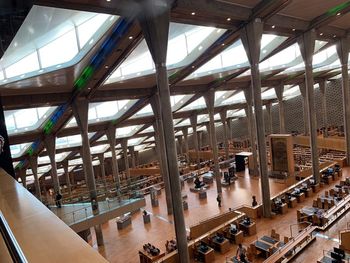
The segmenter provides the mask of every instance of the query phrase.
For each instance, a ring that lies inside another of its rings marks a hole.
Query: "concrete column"
[[[253,171],[251,171],[251,175],[257,176],[259,173],[258,168],[256,142],[256,131],[254,123],[254,116],[252,108],[253,108],[252,103],[252,98],[251,89],[245,89],[244,92],[247,104],[247,107],[244,109],[246,114],[247,120],[248,131],[251,148],[251,151],[253,155]]]
[[[44,141],[47,152],[50,159],[51,169],[51,175],[53,183],[55,194],[61,193],[60,188],[60,184],[58,178],[57,171],[57,167],[55,158],[56,144],[56,138],[55,136],[50,134],[46,136]]]
[[[215,129],[214,112],[215,95],[215,91],[214,89],[210,89],[206,95],[204,96],[206,104],[208,110],[209,118],[210,138],[211,146],[213,154],[214,168],[214,174],[216,181],[217,189],[217,193],[220,194],[222,193],[221,178],[221,176],[219,168],[218,155],[218,151],[216,135]]]
[[[344,123],[344,131],[346,143],[346,149],[347,163],[350,164],[350,105],[349,107],[350,95],[349,84],[348,63],[350,44],[350,37],[345,37],[340,40],[337,44],[337,52],[341,63],[342,77],[342,83],[343,101]]]
[[[200,151],[203,145],[203,132],[202,131],[198,131],[198,147]]]
[[[88,113],[89,103],[87,99],[80,99],[82,100],[77,100],[73,103],[72,107],[75,118],[77,122],[77,126],[79,127],[82,139],[82,153],[83,167],[90,195],[90,199],[92,203],[96,203],[97,198],[97,194],[95,182],[94,172],[93,168],[90,147],[90,143],[88,135]],[[98,213],[98,208],[99,207],[93,206],[93,210],[97,210],[95,213]]]
[[[131,159],[131,167],[134,168],[136,167],[135,158],[135,153],[134,146],[130,146],[129,149],[129,151]]]
[[[116,143],[116,131],[115,127],[111,126],[107,129],[106,134],[108,139],[109,145],[110,143],[110,148],[112,155],[111,159],[112,173],[112,177],[114,182],[116,182],[116,186],[117,192],[118,193],[120,189],[120,181],[118,165],[117,161],[116,150],[115,151]]]
[[[224,145],[226,158],[228,161],[229,157],[229,144],[227,132],[227,124],[226,126],[227,120],[227,111],[225,110],[221,112],[220,113],[220,117],[223,124],[224,141]]]
[[[210,144],[211,138],[210,130],[210,126],[209,122],[207,123],[205,123],[207,133],[208,137],[208,143],[211,148],[211,142]]]
[[[167,162],[165,145],[164,128],[163,122],[161,116],[161,104],[159,95],[157,92],[151,99],[151,103],[152,109],[154,113],[155,119],[155,123],[153,124],[155,132],[155,136],[156,144],[158,151],[158,158],[160,165],[163,180],[164,184],[166,198],[167,210],[168,215],[173,214],[173,208],[172,204],[171,195],[169,173],[167,168],[168,166]]]
[[[232,123],[232,119],[227,119],[227,124],[228,136],[228,140],[231,141],[233,136],[232,129],[233,124]]]
[[[300,92],[303,98],[303,113],[304,129],[304,133],[305,135],[309,135],[309,121],[308,106],[308,102],[306,92],[306,88],[305,83],[300,83],[299,86]]]
[[[36,197],[40,200],[42,200],[41,195],[40,183],[39,180],[37,172],[38,164],[38,156],[36,155],[31,155],[29,159],[29,163],[32,170],[34,176],[35,192]]]
[[[183,144],[182,135],[178,136],[177,137],[177,142],[179,145],[178,153],[181,155],[183,155],[183,149],[182,151],[183,147]]]
[[[70,198],[71,196],[71,185],[69,171],[69,164],[68,159],[67,159],[63,161],[63,167],[66,178],[66,185],[68,190],[68,194]]]
[[[270,193],[268,173],[267,162],[266,144],[264,122],[262,107],[261,90],[261,81],[259,68],[259,64],[262,34],[263,30],[263,24],[260,19],[257,19],[249,23],[241,32],[241,39],[247,54],[251,69],[251,90],[253,97],[253,101],[255,112],[255,119],[259,162],[261,182],[261,186],[263,205],[263,211],[264,217],[271,217],[271,208]]]
[[[305,87],[307,103],[307,110],[309,118],[309,130],[311,142],[312,168],[314,178],[316,183],[320,182],[319,160],[317,144],[317,126],[316,113],[314,99],[314,89],[313,70],[312,63],[314,51],[315,41],[315,31],[311,30],[303,34],[298,40],[301,53],[304,61],[305,67]]]
[[[90,147],[90,142],[88,134],[88,116],[89,102],[85,97],[84,99],[76,99],[72,105],[73,113],[77,122],[78,127],[79,127],[82,139],[82,150],[83,168],[85,176],[87,180],[87,185],[89,190],[90,198],[92,206],[92,211],[95,215],[99,213],[99,205],[97,201],[97,192],[96,188],[94,172],[92,162]],[[103,245],[103,241],[101,227],[100,225],[94,226],[96,234],[97,242],[99,246]]]
[[[176,137],[178,138],[177,139],[179,147],[178,153],[181,155],[183,155],[183,139],[181,135]]]
[[[139,151],[135,151],[134,153],[135,157],[135,165],[138,166],[139,164]]]
[[[26,169],[20,169],[18,173],[19,173],[19,177],[20,177],[22,182],[22,186],[25,188],[27,188],[26,179]]]
[[[281,134],[285,134],[286,133],[285,124],[285,114],[283,97],[284,87],[283,83],[281,83],[281,84],[275,87],[274,87],[276,95],[278,100],[279,108],[279,114],[280,132]]]
[[[107,184],[105,172],[105,165],[104,161],[105,161],[104,157],[104,153],[100,153],[99,155],[98,153],[98,156],[100,164],[101,173],[102,179],[104,186],[106,193],[107,191]]]
[[[128,139],[122,139],[121,144],[123,153],[125,169],[125,172],[128,185],[132,184],[131,183],[131,180],[129,168],[128,153],[127,148],[128,150],[127,143]]]
[[[272,118],[272,114],[271,107],[272,109],[272,104],[270,101],[267,105],[266,103],[267,119],[267,132],[268,130],[267,134],[273,134]]]
[[[179,258],[179,262],[189,262],[189,256],[187,242],[186,229],[183,211],[181,190],[176,150],[176,146],[175,139],[169,87],[166,63],[166,59],[168,39],[170,12],[170,3],[163,1],[161,5],[156,1],[143,1],[143,11],[140,15],[139,19],[142,30],[154,62],[156,70],[157,84],[157,88],[159,95],[161,117],[163,125],[163,134],[165,145],[167,164],[167,168],[169,177],[173,208],[175,229],[177,244]]]
[[[196,159],[198,168],[200,168],[199,148],[198,144],[197,127],[197,114],[195,114],[190,117],[190,120],[193,131],[193,136],[192,136],[194,144],[196,155]]]
[[[185,150],[186,159],[188,166],[190,163],[189,152],[188,137],[188,128],[186,127],[182,129],[183,134],[184,138]]]
[[[324,79],[319,82],[319,84],[321,95],[321,104],[322,110],[323,126],[325,130],[324,131],[324,137],[328,137],[328,127],[327,110],[326,92],[326,80]],[[344,99],[344,96],[343,97]]]

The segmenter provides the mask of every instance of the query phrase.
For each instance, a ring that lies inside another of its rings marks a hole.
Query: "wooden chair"
[[[286,244],[289,242],[290,238],[286,236],[284,236],[283,242]]]
[[[324,209],[327,210],[329,209],[329,205],[328,200],[324,200]]]
[[[321,199],[319,198],[317,198],[317,207],[321,209],[323,209],[323,205]]]
[[[327,191],[325,191],[325,197],[328,197],[329,196],[329,192]]]
[[[317,200],[313,200],[313,207],[317,208],[318,206]]]

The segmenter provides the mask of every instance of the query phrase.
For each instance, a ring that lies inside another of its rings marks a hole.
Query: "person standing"
[[[220,194],[218,194],[217,199],[216,199],[218,203],[218,207],[221,207],[221,198]]]
[[[236,254],[236,258],[238,255],[240,262],[246,263],[248,262],[246,256],[246,249],[241,245],[243,244],[239,244]]]

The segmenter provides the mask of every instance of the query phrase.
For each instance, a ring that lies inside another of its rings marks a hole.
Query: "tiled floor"
[[[93,237],[92,244],[97,250],[111,262],[139,262],[138,255],[138,251],[144,243],[151,243],[164,250],[165,240],[175,238],[173,221],[172,216],[167,215],[165,204],[165,195],[163,191],[159,198],[159,207],[152,208],[150,201],[149,196],[146,197],[146,210],[152,214],[150,224],[144,225],[141,212],[135,213],[132,218],[132,225],[122,230],[118,230],[115,221],[110,221],[103,225],[103,230],[105,246],[97,248],[96,240]],[[237,207],[243,204],[250,204],[252,195],[256,195],[259,203],[260,199],[260,179],[252,178],[246,173],[238,174],[238,180],[229,188],[223,188],[222,208],[218,208],[216,200],[216,190],[215,183],[210,188],[207,193],[207,200],[199,200],[196,194],[189,191],[190,184],[185,183],[183,192],[188,195],[187,199],[190,209],[184,212],[186,225],[187,228],[194,223],[229,209]],[[269,234],[272,228],[276,229],[281,235],[290,236],[290,225],[296,224],[296,209],[306,205],[312,205],[313,196],[306,199],[304,203],[298,204],[297,208],[289,209],[287,214],[283,215],[279,215],[274,219],[260,219],[257,223],[257,235],[245,238],[244,243],[246,245],[265,234]],[[350,220],[349,215],[346,215],[332,226],[328,231],[324,232],[322,238],[321,236],[293,261],[296,262],[316,262],[317,259],[322,256],[323,250],[330,248],[337,243],[327,239],[326,235],[331,238],[337,238],[339,230],[344,229]],[[270,188],[272,196],[283,190],[287,186],[270,179]],[[232,249],[224,255],[217,253],[215,262],[225,262],[226,257],[230,257],[234,255],[236,251],[236,246],[232,245]],[[349,176],[350,172],[350,168],[344,169],[343,177]],[[262,262],[260,258],[253,262]],[[292,231],[294,236],[295,232],[292,226]]]

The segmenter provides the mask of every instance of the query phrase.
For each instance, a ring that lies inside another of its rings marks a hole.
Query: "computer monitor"
[[[343,259],[345,256],[345,251],[339,248],[334,247],[334,252],[339,254],[342,255]]]
[[[342,262],[343,256],[342,255],[335,252],[332,252],[330,253],[332,258],[338,260],[336,261]]]

